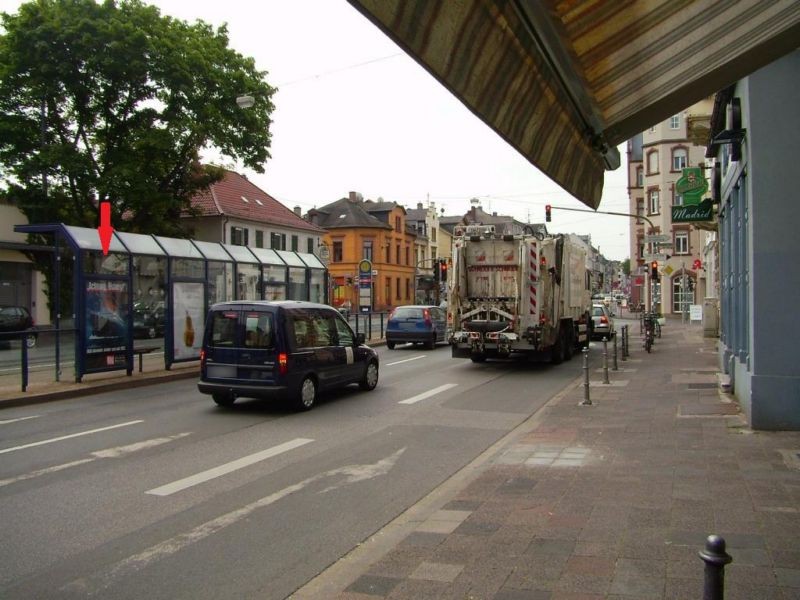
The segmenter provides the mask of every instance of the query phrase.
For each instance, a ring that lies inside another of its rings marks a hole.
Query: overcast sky
[[[467,212],[470,198],[479,198],[485,211],[511,215],[521,221],[544,222],[544,206],[586,208],[516,152],[345,0],[150,0],[164,13],[188,21],[200,19],[216,26],[228,22],[231,48],[256,60],[257,68],[268,72],[267,82],[279,89],[274,98],[271,158],[264,174],[244,171],[253,183],[291,208],[298,204],[304,211],[339,199],[352,190],[374,199],[379,197],[412,208],[429,201],[450,216]],[[628,218],[553,210],[549,231],[590,234],[594,245],[609,259],[622,260],[628,257]],[[628,212],[625,166],[625,147],[619,147],[624,166],[606,175],[600,211]],[[0,0],[0,11],[15,12],[21,3],[17,0]]]

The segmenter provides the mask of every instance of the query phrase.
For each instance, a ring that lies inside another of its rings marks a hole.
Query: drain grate
[[[693,390],[710,389],[714,389],[718,387],[718,383],[688,383],[688,389]]]

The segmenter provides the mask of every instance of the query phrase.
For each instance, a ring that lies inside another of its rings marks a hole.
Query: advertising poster
[[[86,359],[86,370],[104,370],[112,368],[126,368],[126,348],[128,341],[128,286],[126,282],[110,281],[86,281],[85,337]]]
[[[199,358],[202,344],[202,338],[204,327],[204,284],[200,283],[177,282],[173,284],[173,336],[173,361]]]

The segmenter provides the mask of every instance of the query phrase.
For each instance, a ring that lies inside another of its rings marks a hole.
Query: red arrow
[[[109,201],[104,201],[100,203],[100,224],[98,228],[98,231],[104,256],[108,254],[111,239],[114,229],[111,225],[111,209]]]

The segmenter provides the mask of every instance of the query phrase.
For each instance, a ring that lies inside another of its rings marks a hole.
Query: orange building
[[[371,290],[371,304],[369,308],[373,311],[383,311],[395,306],[414,303],[415,266],[414,245],[416,234],[413,229],[406,229],[406,209],[393,202],[365,200],[357,192],[350,192],[349,196],[320,208],[312,209],[306,216],[308,221],[329,231],[323,237],[324,243],[328,246],[330,259],[328,266],[331,283],[331,303],[335,306],[350,305],[353,311],[363,310],[366,303],[363,286]],[[372,262],[371,282],[359,280],[359,264],[364,258]]]

